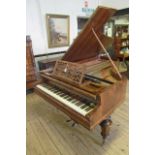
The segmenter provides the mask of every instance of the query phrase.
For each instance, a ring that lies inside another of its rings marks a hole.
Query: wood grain
[[[103,35],[100,34],[103,34],[103,26],[110,17],[114,14],[116,10],[111,8],[102,7],[98,7],[94,13],[88,21],[84,28],[77,37],[74,41],[70,47],[67,51],[67,53],[63,56],[62,60],[67,61],[73,62],[77,61],[94,57],[98,55],[98,52],[100,47],[96,39],[93,34],[92,29],[93,28],[101,38],[106,48],[108,43],[109,46],[109,42],[105,41]]]

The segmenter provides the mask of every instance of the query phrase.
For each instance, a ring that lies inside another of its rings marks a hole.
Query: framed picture
[[[50,48],[55,47],[59,47],[68,46],[69,44],[69,16],[63,15],[47,14],[46,15],[47,28],[48,42],[48,47]]]

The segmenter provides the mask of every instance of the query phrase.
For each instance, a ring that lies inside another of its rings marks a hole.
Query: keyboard
[[[51,96],[58,101],[74,110],[75,111],[84,116],[85,116],[91,112],[95,107],[96,104],[92,102],[87,99],[85,99],[77,95],[73,94],[72,94],[69,92],[58,87],[53,85],[54,86],[49,85],[45,83],[41,83],[43,84],[38,84],[36,87],[43,91],[45,93]]]

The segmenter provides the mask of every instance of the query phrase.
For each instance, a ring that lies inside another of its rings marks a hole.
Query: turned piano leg
[[[104,143],[106,138],[109,134],[109,133],[112,123],[111,117],[109,117],[109,118],[105,120],[100,123],[101,129],[101,134],[103,138],[103,143]]]

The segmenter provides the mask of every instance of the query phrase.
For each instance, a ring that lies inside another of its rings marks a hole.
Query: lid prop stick
[[[111,58],[109,54],[102,43],[97,35],[94,30],[94,28],[92,28],[92,31],[99,43],[101,47],[107,56],[112,65],[120,78],[121,79],[122,79],[122,75],[120,73],[117,67]]]

